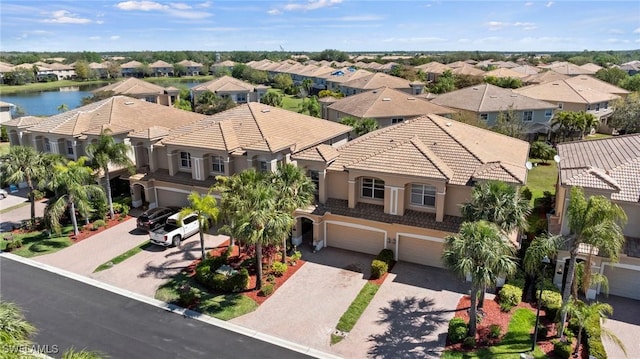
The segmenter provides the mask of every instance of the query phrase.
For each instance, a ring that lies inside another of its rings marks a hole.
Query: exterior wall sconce
[[[388,239],[387,237],[387,243],[390,244],[394,244],[396,243],[396,239],[394,238],[389,237]]]

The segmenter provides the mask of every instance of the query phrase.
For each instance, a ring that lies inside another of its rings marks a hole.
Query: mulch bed
[[[93,230],[93,224],[85,225],[79,228],[80,233],[76,236],[73,232],[68,237],[75,243],[77,243],[103,231],[107,229],[122,223],[132,217],[128,215],[123,219],[120,219],[120,215],[116,214],[114,218],[105,220],[106,226]]]
[[[525,308],[535,312],[536,308],[530,304],[522,302],[515,307],[509,312],[502,312],[498,303],[494,300],[484,300],[483,310],[485,315],[477,327],[476,339],[478,344],[476,348],[484,348],[498,344],[501,339],[489,339],[489,327],[493,324],[500,325],[502,336],[507,332],[509,323],[514,311],[519,308]],[[540,312],[540,324],[544,325],[548,331],[546,338],[538,341],[537,344],[546,355],[550,358],[556,358],[553,352],[553,344],[550,342],[557,336],[557,331],[554,323],[550,322],[545,316],[545,312],[542,308]],[[455,317],[461,318],[467,322],[469,321],[468,309],[470,308],[470,298],[468,295],[461,298],[456,308]],[[462,347],[462,343],[454,344],[447,343],[447,349],[458,351],[470,351]]]
[[[275,277],[274,291],[269,297],[259,296],[259,290],[255,289],[257,278],[256,274],[253,268],[249,268],[249,280],[248,289],[244,292],[242,294],[254,300],[259,305],[263,303],[271,296],[293,275],[307,262],[300,259],[297,262],[295,266],[289,265],[286,272],[280,277]],[[233,267],[238,267],[245,259],[249,258],[245,253],[239,254],[239,248],[236,244],[233,249],[229,258],[229,265]],[[229,242],[228,240],[208,252],[212,256],[219,256],[225,252],[229,246]],[[195,275],[195,268],[200,261],[200,258],[191,263],[185,270],[189,276]],[[266,278],[269,274],[267,270],[268,263],[263,263],[263,287],[267,282]],[[276,255],[274,261],[280,259],[280,256]]]

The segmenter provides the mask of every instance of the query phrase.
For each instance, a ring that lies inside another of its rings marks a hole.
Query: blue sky
[[[329,48],[345,51],[452,51],[456,50],[481,51],[549,51],[626,50],[640,48],[640,1],[534,1],[424,1],[352,0],[249,1],[232,0],[220,1],[197,0],[155,1],[108,1],[94,0],[58,1],[0,0],[0,48],[4,51],[88,51],[197,50],[208,51],[255,50],[318,51]]]

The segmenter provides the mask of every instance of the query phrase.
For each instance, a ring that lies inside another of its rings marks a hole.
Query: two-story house
[[[415,68],[427,75],[426,76],[427,82],[435,82],[444,72],[453,70],[448,66],[438,62],[433,61],[428,63],[417,66]]]
[[[499,116],[509,112],[521,119],[526,128],[526,134],[535,139],[538,133],[548,133],[556,105],[517,93],[512,90],[485,83],[439,95],[430,101],[433,103],[459,110],[477,118],[486,123],[488,127],[493,127],[496,123]]]
[[[425,84],[420,82],[411,82],[405,79],[379,72],[356,78],[340,83],[340,90],[345,96],[349,96],[383,87],[387,87],[397,89],[413,95],[418,95],[423,93]]]
[[[184,66],[185,70],[187,76],[197,76],[201,75],[203,67],[203,64],[194,61],[188,60],[184,60],[177,63],[179,65]]]
[[[568,235],[570,231],[568,223],[567,208],[571,199],[570,194],[571,187],[581,187],[586,197],[594,195],[603,195],[622,208],[628,217],[626,225],[622,228],[626,241],[618,263],[613,263],[597,252],[593,263],[592,272],[603,274],[608,278],[609,293],[629,298],[640,299],[640,133],[603,139],[562,143],[556,145],[560,160],[558,164],[559,173],[556,188],[555,215],[550,216],[549,233]],[[565,249],[559,252],[554,281],[560,287],[566,277],[569,254]],[[586,246],[580,250],[579,261],[585,260],[590,248]],[[592,297],[601,290],[600,286],[594,286],[587,295]]]
[[[94,94],[102,92],[111,92],[115,95],[121,95],[167,106],[172,106],[179,98],[179,89],[171,87],[165,88],[160,86],[134,77],[128,78],[92,91]]]
[[[173,76],[174,74],[174,69],[173,65],[161,60],[159,60],[149,64],[150,68],[153,76],[158,77],[162,77]]]
[[[386,87],[385,87],[338,99],[333,99],[333,103],[322,102],[323,112],[323,118],[332,121],[337,122],[346,117],[353,117],[361,119],[366,118],[372,118],[377,121],[379,127],[385,127],[427,114],[435,114],[450,117],[457,111],[408,94],[405,92]]]
[[[139,76],[143,65],[142,63],[134,60],[135,61],[131,61],[121,64],[120,66],[121,72],[121,76],[124,77],[132,77]]]
[[[148,202],[149,207],[174,205],[181,206],[188,204],[187,196],[192,191],[206,193],[218,175],[232,175],[248,168],[254,168],[260,171],[276,171],[278,164],[289,162],[292,155],[322,145],[330,148],[346,143],[351,127],[255,102],[250,102],[172,130],[158,126],[151,127],[144,131],[132,133],[129,137],[136,150],[136,161],[140,172],[130,177],[134,208]]]
[[[460,205],[469,201],[474,183],[489,180],[499,180],[516,185],[524,185],[527,177],[526,163],[528,155],[529,143],[436,115],[426,115],[374,131],[338,147],[322,145],[291,155],[298,166],[305,168],[318,187],[318,206],[296,210],[297,223],[292,239],[296,244],[313,245],[317,250],[328,246],[374,254],[384,248],[394,249],[395,259],[443,268],[441,257],[444,237],[458,232],[461,221]]]
[[[260,85],[255,85],[226,75],[216,79],[194,86],[191,90],[193,100],[201,94],[208,91],[213,93],[221,97],[230,97],[235,103],[240,104],[250,102],[259,102],[261,98],[265,95],[269,88],[268,86]]]

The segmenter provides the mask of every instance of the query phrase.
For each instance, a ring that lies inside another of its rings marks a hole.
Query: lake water
[[[23,111],[25,115],[40,116],[51,116],[59,113],[58,108],[64,103],[70,110],[81,106],[82,98],[92,95],[91,91],[103,86],[92,85],[88,86],[83,86],[63,87],[57,90],[47,91],[18,93],[9,95],[1,95],[0,100],[10,103],[15,105]],[[179,86],[186,86],[190,88],[202,82],[193,81],[188,82],[180,82]],[[163,87],[175,86],[179,83],[174,84],[162,84]]]

